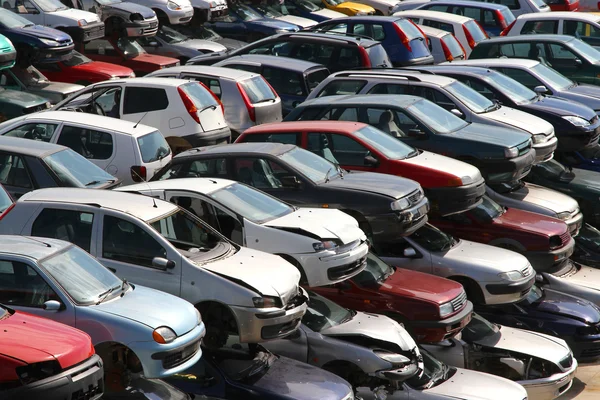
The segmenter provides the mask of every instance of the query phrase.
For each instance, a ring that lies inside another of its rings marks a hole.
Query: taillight
[[[503,30],[502,31],[500,34],[500,36],[507,36],[510,31],[516,22],[516,18],[514,21]],[[600,6],[600,3],[599,4]]]
[[[219,105],[222,111],[222,112],[224,116],[224,106],[223,104],[213,91],[209,89],[206,85],[201,82],[197,82],[204,88],[208,91]]]
[[[240,83],[237,83],[237,87],[241,95],[248,112],[250,120],[254,122],[256,121],[255,111],[255,107],[254,106],[251,102],[243,87],[242,87]]]
[[[181,87],[178,87],[178,91],[186,109],[191,117],[199,124],[200,124],[200,119],[198,114],[198,110],[191,98],[187,95]]]
[[[448,61],[453,61],[454,59],[454,58],[449,48],[443,40],[442,39],[441,44],[444,53],[445,59]]]
[[[500,10],[495,10],[496,16],[498,21],[503,29],[507,27],[507,24],[505,19]]]
[[[363,47],[359,47],[359,52],[362,64],[364,65],[361,65],[365,68],[371,68],[371,62],[369,56],[367,52]]]
[[[463,30],[468,43],[471,49],[475,49],[474,48],[476,44],[473,37],[470,32],[464,24],[463,26]]]
[[[13,202],[1,215],[0,213],[0,221],[3,218],[15,207],[16,203]]]
[[[409,52],[412,51],[410,44],[410,42],[407,36],[403,30],[395,23],[393,25],[399,37],[401,42]]]
[[[147,175],[147,170],[145,166],[131,166],[130,171],[132,180],[135,182],[142,182],[146,181]]]

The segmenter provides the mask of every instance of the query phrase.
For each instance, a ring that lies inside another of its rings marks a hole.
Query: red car
[[[84,44],[79,43],[78,51],[93,60],[125,66],[133,70],[136,76],[140,77],[157,70],[165,68],[180,65],[179,59],[149,54],[133,39],[124,37],[116,39],[107,37],[107,38],[93,40]]]
[[[350,279],[331,286],[313,287],[309,289],[347,308],[365,312],[384,314],[404,324],[417,341],[423,343],[435,343],[454,336],[458,333],[469,323],[473,309],[472,303],[468,300],[462,285],[454,281],[428,274],[389,266],[370,252],[367,257],[367,266],[361,273]]]
[[[580,0],[545,0],[546,4],[550,7],[551,11],[578,11]]]
[[[414,180],[421,184],[432,206],[432,210],[444,215],[470,210],[480,204],[485,191],[485,182],[479,170],[470,164],[444,156],[416,149],[372,126],[363,123],[339,121],[297,121],[257,125],[246,130],[235,142],[277,142],[295,144],[340,165],[345,169],[383,173],[400,176]]]
[[[528,258],[534,269],[538,271],[545,271],[564,264],[574,251],[575,242],[568,231],[568,226],[561,220],[535,213],[501,206],[485,195],[482,204],[473,210],[464,213],[443,217],[430,214],[430,223],[443,231],[459,238],[509,249],[521,253]]]
[[[90,337],[80,330],[46,319],[0,306],[0,399],[42,399],[46,400],[79,399],[93,400],[102,398],[104,373],[101,359],[95,352]]]
[[[133,70],[127,67],[116,64],[94,61],[78,52],[73,51],[70,59],[62,62],[52,63],[36,64],[35,67],[39,70],[51,81],[79,84],[86,86],[93,83],[96,83],[112,79],[117,79],[135,77]]]

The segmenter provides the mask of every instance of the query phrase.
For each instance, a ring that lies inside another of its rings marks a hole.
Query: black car
[[[195,148],[176,155],[171,162],[153,176],[152,181],[176,178],[195,177],[212,177],[232,179],[257,188],[296,206],[340,209],[356,218],[362,230],[374,240],[389,240],[412,233],[427,222],[429,203],[420,185],[415,181],[391,175],[367,172],[353,172],[343,171],[335,164],[313,153],[293,145],[277,143],[238,143],[230,145]]]
[[[535,92],[513,79],[495,70],[480,67],[458,66],[448,66],[419,67],[419,71],[426,71],[451,77],[460,81],[471,87],[489,99],[497,101],[504,105],[532,114],[545,120],[553,125],[558,139],[557,151],[576,151],[597,145],[600,134],[600,121],[595,111],[582,103],[552,96],[544,96]]]
[[[351,398],[352,388],[346,381],[331,373],[319,368],[287,358],[274,355],[261,346],[256,346],[250,351],[225,347],[215,351],[204,347],[202,358],[192,367],[180,373],[167,377],[165,381],[193,396],[235,400],[270,400],[303,399],[341,400]]]
[[[572,260],[584,265],[595,268],[600,268],[600,230],[599,230],[588,224],[584,224],[575,238],[575,249],[573,254],[571,257]]]
[[[0,182],[9,193],[16,199],[28,192],[36,189],[52,187],[84,187],[98,189],[107,189],[120,185],[117,179],[69,148],[60,145],[14,137],[0,136]],[[38,124],[32,131],[40,133],[46,128]]]
[[[455,158],[476,166],[488,183],[499,183],[517,180],[527,175],[536,157],[530,134],[516,129],[467,122],[432,102],[421,97],[405,95],[371,95],[327,96],[310,100],[298,105],[283,121],[314,120],[339,120],[363,122],[374,126],[414,147]]]
[[[390,59],[379,41],[356,37],[318,33],[297,32],[295,33],[285,33],[277,34],[255,42],[236,50],[202,55],[190,59],[186,64],[197,65],[211,65],[230,57],[248,54],[254,54],[282,56],[308,61],[323,65],[333,72],[347,69],[360,68],[383,68],[392,66]]]
[[[586,300],[567,294],[534,285],[525,299],[518,303],[489,306],[480,306],[476,309],[477,313],[492,322],[506,326],[534,331],[559,337],[567,342],[577,360],[588,360],[600,357],[600,310],[597,306]]]

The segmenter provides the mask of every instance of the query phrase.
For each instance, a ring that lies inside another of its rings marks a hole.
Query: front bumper
[[[144,376],[147,378],[163,378],[183,371],[189,368],[193,365],[201,358],[202,352],[200,348],[200,343],[206,332],[205,324],[202,322],[191,331],[183,335],[176,338],[173,342],[166,344],[160,344],[153,341],[133,342],[126,345],[133,350],[138,357],[143,367]]]
[[[560,152],[571,151],[577,151],[593,147],[597,145],[600,137],[600,119],[597,119],[595,123],[585,128],[578,128],[571,131],[561,132],[559,136],[560,139],[558,148]]]
[[[534,380],[516,381],[526,389],[529,400],[552,400],[558,397],[570,389],[574,377],[578,366],[577,361],[573,358],[573,363],[570,369],[564,373],[556,374],[546,378],[542,378]]]
[[[443,216],[454,214],[470,210],[481,204],[482,198],[485,193],[485,181],[483,178],[478,182],[457,187],[440,187],[425,189],[425,193],[431,204],[431,209]]]
[[[98,23],[89,24],[82,28],[82,40],[85,42],[91,41],[91,40],[103,38],[105,35],[105,26],[103,22],[96,22]]]
[[[152,19],[142,21],[132,22],[125,24],[126,33],[128,37],[148,37],[155,36],[158,30],[158,19],[155,17]]]
[[[385,214],[371,215],[365,216],[371,228],[374,242],[395,240],[399,237],[408,236],[424,225],[428,220],[427,214],[430,208],[428,199],[424,196],[422,201],[409,208],[399,212],[390,212]]]
[[[52,400],[77,399],[96,400],[102,397],[104,390],[104,373],[102,359],[96,354],[87,360],[63,372],[51,377],[12,390],[2,391],[0,398],[5,399],[37,399]]]
[[[42,63],[48,63],[61,62],[66,60],[72,57],[72,52],[74,48],[74,43],[69,44],[71,45],[56,47],[50,47],[41,49],[37,49],[35,53],[35,62]]]
[[[468,300],[464,309],[453,316],[443,320],[413,321],[410,322],[410,329],[415,333],[417,343],[436,343],[455,336],[457,334],[470,322],[473,309],[473,304]]]
[[[14,50],[3,53],[0,54],[0,69],[12,68],[14,65],[16,60],[17,54],[18,53]]]
[[[539,272],[548,270],[560,264],[570,257],[573,254],[575,246],[575,240],[571,238],[571,240],[564,246],[558,249],[545,252],[528,252],[524,253],[535,270]]]
[[[575,214],[576,215],[571,215],[570,219],[563,220],[567,225],[570,233],[572,237],[578,236],[577,235],[583,224],[583,215],[580,211]]]
[[[539,164],[548,161],[553,158],[553,154],[556,149],[558,145],[558,139],[553,135],[551,139],[544,143],[538,144],[534,144],[533,147],[536,153],[534,164]]]
[[[168,17],[170,24],[181,24],[189,22],[192,18],[194,14],[194,10],[192,6],[182,8],[179,10],[170,10],[168,9],[164,10]]]
[[[507,182],[511,182],[519,180],[526,176],[530,171],[535,159],[537,153],[533,149],[526,154],[510,159],[494,160],[490,159],[482,161],[480,169],[486,180],[487,184],[497,184]]]
[[[582,336],[578,335],[573,337],[562,337],[567,343],[571,349],[575,358],[580,362],[585,361],[592,361],[600,359],[600,333],[595,335]]]
[[[228,9],[227,5],[222,5],[210,9],[210,18],[216,18],[221,17],[227,14],[228,13]]]
[[[189,142],[193,147],[199,147],[220,144],[231,143],[231,132],[230,128],[226,126],[226,127],[220,129],[207,132],[201,132],[194,134],[181,137]]]
[[[505,304],[517,302],[524,298],[529,292],[535,281],[535,274],[532,273],[530,277],[511,283],[491,283],[485,284],[484,296],[487,304],[489,305],[494,304]]]

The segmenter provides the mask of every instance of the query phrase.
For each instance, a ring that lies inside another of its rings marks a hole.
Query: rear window
[[[317,87],[328,75],[329,77],[329,71],[324,68],[308,73],[306,78],[309,91],[311,91]]]
[[[200,110],[206,107],[214,105],[219,106],[218,102],[208,90],[203,87],[200,83],[196,82],[189,82],[178,87],[193,101],[195,106]]]
[[[392,65],[387,53],[381,44],[377,44],[366,49],[371,63],[371,67],[391,67]]]
[[[472,20],[468,21],[464,24],[464,25],[471,35],[476,44],[486,39],[486,35],[485,33],[477,23],[476,21]]]
[[[441,40],[448,48],[450,51],[453,57],[459,57],[463,55],[464,55],[463,50],[460,45],[456,38],[453,35],[449,34],[448,35],[444,35]]]
[[[171,150],[164,137],[159,131],[156,131],[140,137],[137,140],[139,146],[142,159],[144,163],[147,163],[159,160],[170,154]]]
[[[500,12],[503,17],[505,21],[507,26],[511,24],[515,21],[516,18],[510,9],[504,9],[500,10]]]
[[[414,39],[416,38],[423,37],[423,35],[419,30],[410,20],[404,19],[400,19],[395,22],[395,23],[404,33],[407,37],[409,41]]]
[[[269,86],[262,76],[256,76],[249,79],[243,81],[239,83],[244,90],[246,94],[250,100],[252,104],[254,104],[269,100],[274,100],[277,96]]]
[[[537,7],[541,9],[546,8],[549,6],[542,0],[532,0],[532,3],[537,6]]]

